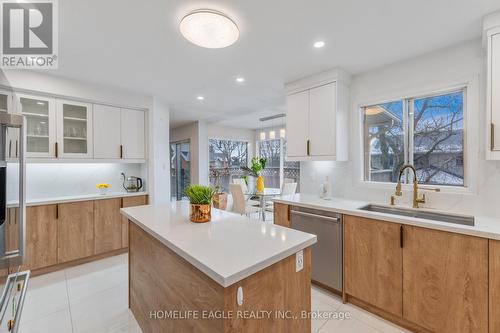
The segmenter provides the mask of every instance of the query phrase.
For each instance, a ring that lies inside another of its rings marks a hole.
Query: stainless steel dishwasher
[[[342,253],[343,249],[342,242],[342,215],[337,213],[294,206],[292,206],[290,215],[292,228],[298,230],[317,235],[317,243],[312,246],[312,265],[311,270],[312,280],[327,287],[332,288],[340,292],[342,291]]]

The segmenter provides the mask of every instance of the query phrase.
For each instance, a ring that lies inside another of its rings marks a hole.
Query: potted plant
[[[215,192],[213,198],[213,206],[218,209],[225,210],[227,207],[227,194],[223,192],[223,189],[221,185],[220,186],[221,173],[220,171],[216,169],[212,169],[211,174],[211,178],[213,178],[214,184],[214,188]]]
[[[190,221],[198,223],[209,222],[211,219],[211,206],[213,198],[215,192],[213,188],[209,186],[195,185],[190,185],[185,189],[185,193],[188,198],[190,202]]]
[[[263,192],[264,190],[264,179],[262,175],[262,172],[265,168],[267,161],[265,158],[254,157],[251,161],[251,165],[250,168],[246,166],[241,166],[242,169],[246,174],[257,178],[256,185],[256,191],[259,192]]]

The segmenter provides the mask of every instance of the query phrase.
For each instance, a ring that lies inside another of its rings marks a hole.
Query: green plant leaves
[[[211,204],[215,193],[215,191],[212,187],[208,186],[196,185],[189,185],[185,190],[185,195],[188,197],[191,204]]]

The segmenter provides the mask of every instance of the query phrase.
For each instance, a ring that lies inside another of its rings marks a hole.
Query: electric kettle
[[[141,178],[133,176],[126,176],[125,173],[121,173],[121,174],[123,178],[123,185],[124,189],[128,192],[137,192],[143,187],[143,183]]]

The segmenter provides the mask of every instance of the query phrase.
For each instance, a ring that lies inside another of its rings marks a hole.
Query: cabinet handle
[[[404,246],[404,228],[402,224],[400,227],[400,247],[403,248]]]
[[[123,158],[123,145],[120,145],[120,158]]]
[[[10,140],[9,143],[9,154],[8,154],[10,158],[11,156],[12,144],[12,140]]]
[[[56,204],[56,218],[58,221],[59,217],[59,204]]]
[[[307,156],[311,155],[310,154],[310,141],[308,138],[306,148],[307,152]]]
[[[290,222],[291,220],[291,207],[292,206],[288,205],[287,214],[287,221]]]
[[[16,151],[15,149],[16,154],[15,157],[18,157],[18,140],[16,140]]]
[[[58,144],[56,141],[55,146],[55,157],[58,158]]]
[[[495,150],[495,131],[494,133],[495,126],[492,122],[490,128],[490,149],[491,151]]]

